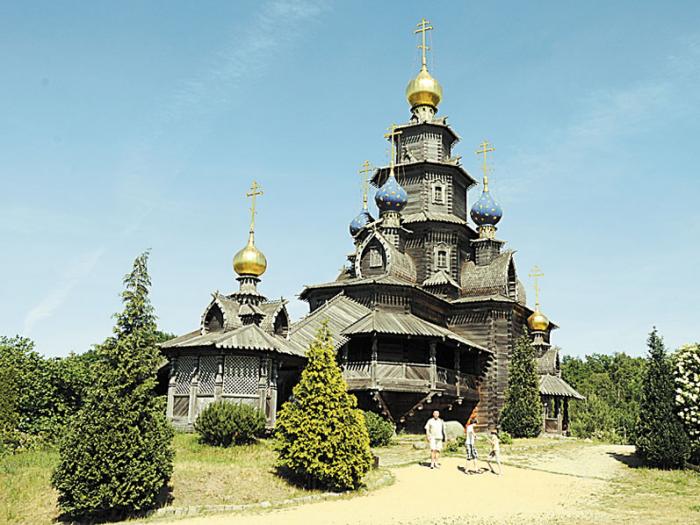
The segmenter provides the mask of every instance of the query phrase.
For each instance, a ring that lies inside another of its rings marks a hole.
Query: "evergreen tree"
[[[505,404],[501,414],[501,428],[514,437],[536,437],[542,432],[543,419],[542,406],[539,390],[539,379],[536,368],[535,352],[528,334],[524,333],[517,341],[511,356],[508,373],[508,385],[505,395]]]
[[[674,401],[674,382],[672,365],[665,349],[663,341],[654,327],[648,338],[649,358],[642,390],[641,410],[636,430],[636,452],[650,466],[667,469],[674,468],[682,468],[689,457],[690,451],[689,441],[682,424],[676,412]]]
[[[293,388],[293,399],[285,403],[279,414],[276,425],[277,448],[279,452],[278,465],[309,486],[339,490],[354,489],[360,486],[372,463],[368,433],[362,411],[356,408],[357,402],[355,397],[347,392],[347,386],[335,359],[335,353],[331,335],[325,323],[320,329],[307,354],[308,361],[298,384]]]
[[[155,506],[172,473],[172,447],[173,429],[166,420],[163,400],[155,397],[156,371],[161,358],[156,342],[155,316],[148,295],[150,280],[147,270],[148,252],[136,258],[131,273],[124,278],[125,289],[122,295],[124,310],[116,316],[115,334],[96,350],[97,356],[94,366],[94,382],[83,405],[71,421],[66,435],[60,445],[60,462],[52,478],[53,485],[59,491],[58,502],[65,517],[79,520],[112,519],[140,513]]]

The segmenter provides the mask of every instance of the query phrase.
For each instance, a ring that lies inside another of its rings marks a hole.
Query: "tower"
[[[495,238],[496,226],[503,216],[502,208],[494,199],[489,190],[487,154],[496,150],[491,143],[484,140],[476,153],[482,156],[483,186],[481,196],[475,203],[471,210],[471,218],[478,226],[479,238],[473,241],[475,260],[476,264],[480,266],[489,264],[495,257],[499,255],[504,242]]]
[[[461,264],[470,258],[469,240],[477,235],[467,224],[467,190],[476,183],[461,165],[460,157],[452,155],[452,148],[460,139],[447,123],[447,117],[437,117],[438,108],[443,96],[442,87],[428,70],[426,34],[434,28],[423,18],[413,33],[420,35],[421,66],[417,75],[409,81],[406,90],[411,116],[408,123],[396,126],[396,140],[391,141],[397,165],[379,168],[371,181],[379,188],[386,184],[392,170],[397,181],[407,192],[407,202],[402,212],[403,226],[413,233],[407,237],[405,251],[416,261],[417,281],[429,287],[447,287],[454,296],[457,292]]]

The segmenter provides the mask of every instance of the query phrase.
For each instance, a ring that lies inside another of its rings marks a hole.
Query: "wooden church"
[[[477,152],[483,159],[481,196],[470,206],[467,192],[478,185],[452,150],[460,138],[443,117],[437,116],[443,90],[428,70],[426,56],[426,33],[433,28],[423,19],[415,32],[421,35],[422,66],[405,90],[411,113],[409,122],[392,127],[386,136],[391,146],[390,165],[371,171],[367,162],[363,173],[372,177],[365,186],[363,208],[348,228],[355,248],[336,281],[305,286],[299,296],[309,304],[310,314],[291,326],[283,301],[269,303],[256,289],[266,264],[253,242],[253,221],[248,245],[233,259],[241,290],[227,296],[216,293],[205,310],[199,328],[162,346],[171,363],[167,415],[186,428],[206,403],[221,397],[257,404],[273,426],[277,408],[289,395],[303,365],[305,352],[322,322],[328,322],[349,389],[357,396],[361,408],[377,411],[401,428],[421,428],[432,409],[442,410],[445,418],[463,420],[475,413],[483,426],[496,427],[505,398],[510,353],[518,337],[528,328],[538,353],[546,432],[566,432],[569,400],[582,397],[559,377],[558,350],[550,345],[550,334],[557,327],[540,312],[527,306],[524,287],[519,278],[513,253],[495,236],[504,212],[490,192],[487,157],[495,148],[484,140]],[[374,197],[380,216],[372,218],[367,207],[369,182],[377,189]]]

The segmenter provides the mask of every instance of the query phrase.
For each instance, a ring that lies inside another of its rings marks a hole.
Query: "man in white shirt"
[[[439,411],[435,410],[432,415],[432,418],[428,420],[425,426],[426,434],[426,438],[429,444],[431,451],[431,469],[435,468],[439,468],[439,458],[445,437],[444,421],[440,417]]]

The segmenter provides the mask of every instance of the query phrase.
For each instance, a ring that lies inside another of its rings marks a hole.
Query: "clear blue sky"
[[[535,263],[543,269],[543,310],[561,326],[553,340],[571,354],[621,351],[643,354],[646,335],[655,323],[671,347],[699,338],[700,183],[698,178],[700,123],[700,4],[696,2],[521,2],[229,1],[3,2],[0,6],[0,241],[0,334],[30,336],[47,356],[83,351],[110,334],[124,276],[138,252],[151,248],[152,298],[163,329],[181,334],[196,327],[212,291],[236,289],[230,258],[246,241],[248,206],[243,194],[254,178],[266,189],[259,206],[257,241],[270,263],[260,289],[269,297],[286,296],[295,319],[308,310],[294,298],[304,284],[333,280],[352,244],[346,226],[361,207],[358,169],[365,158],[378,165],[386,160],[385,128],[410,116],[403,89],[420,64],[412,29],[423,15],[434,23],[432,71],[445,88],[441,108],[463,140],[457,147],[466,168],[478,177],[477,144],[486,137],[497,146],[491,186],[505,209],[498,236],[517,252],[519,274],[534,295],[527,274]]]

